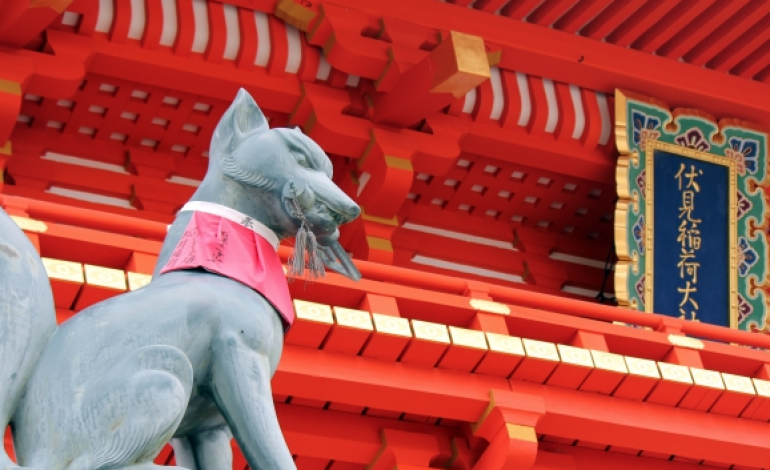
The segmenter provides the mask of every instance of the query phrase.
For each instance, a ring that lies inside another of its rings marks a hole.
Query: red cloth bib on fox
[[[240,282],[260,293],[281,314],[287,332],[294,320],[294,312],[282,264],[276,252],[278,239],[272,232],[264,233],[269,229],[252,218],[224,206],[211,203],[188,203],[182,210],[194,210],[193,214],[183,235],[167,263],[160,272],[162,274],[170,271],[187,269],[202,268]],[[262,233],[272,239],[268,241]]]

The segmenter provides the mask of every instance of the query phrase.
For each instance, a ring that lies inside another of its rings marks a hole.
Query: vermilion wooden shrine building
[[[300,470],[418,469],[507,470],[770,468],[770,337],[597,303],[597,294],[613,297],[613,277],[605,262],[612,261],[616,163],[614,91],[621,88],[660,99],[673,107],[688,107],[770,126],[770,2],[755,0],[107,0],[0,0],[0,203],[36,242],[48,268],[60,320],[95,302],[147,283],[169,222],[205,174],[211,131],[240,86],[250,91],[274,126],[299,126],[325,149],[335,165],[335,181],[363,207],[363,217],[343,230],[342,243],[355,257],[364,279],[358,284],[333,274],[310,285],[291,283],[298,314],[272,387],[285,436]],[[234,468],[244,470],[246,463],[236,448]],[[157,462],[174,462],[169,447]]]

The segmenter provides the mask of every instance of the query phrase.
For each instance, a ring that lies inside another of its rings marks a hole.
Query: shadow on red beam
[[[606,184],[614,179],[616,161],[614,155],[609,155],[598,149],[586,149],[578,145],[570,145],[545,137],[534,136],[519,132],[503,132],[498,126],[473,123],[460,141],[460,147],[465,152],[478,154],[508,162],[530,166],[538,169]]]
[[[283,434],[292,453],[309,457],[365,464],[371,463],[382,445],[381,431],[385,428],[432,435],[437,438],[442,454],[451,455],[450,441],[455,433],[454,429],[427,424],[408,422],[393,419],[364,416],[357,414],[295,405],[275,404],[276,410]]]
[[[515,381],[510,384],[516,392],[542,397],[546,412],[537,425],[538,434],[574,439],[680,457],[761,467],[770,459],[770,428],[764,423],[721,416],[552,387]],[[370,406],[392,411],[425,414],[470,422],[476,422],[489,402],[487,391],[491,389],[505,389],[509,386],[505,380],[354,357],[297,347],[287,346],[273,382],[273,391],[278,394],[317,399],[359,406]]]
[[[762,468],[770,461],[770,448],[766,445],[770,438],[770,430],[766,423],[698,412],[649,403],[637,402],[554,387],[512,381],[512,389],[517,392],[537,395],[543,398],[546,412],[537,425],[538,434],[567,438],[687,458],[697,461],[702,460]]]
[[[41,242],[41,256],[50,258],[68,260],[76,260],[81,263],[120,269],[124,268],[134,252],[145,253],[157,256],[161,248],[161,242],[122,235],[118,233],[106,233],[102,231],[87,229],[60,224],[48,223],[48,229],[39,235]]]
[[[705,468],[697,464],[665,460],[655,458],[639,457],[632,455],[593,449],[576,446],[545,442],[540,442],[536,463],[533,470],[572,470],[577,469],[610,470],[620,469],[627,470],[702,470]]]

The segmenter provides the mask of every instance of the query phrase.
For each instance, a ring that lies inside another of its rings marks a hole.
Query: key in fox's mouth
[[[350,220],[338,212],[332,210],[324,204],[317,204],[308,209],[298,213],[297,206],[292,199],[284,198],[284,208],[286,212],[294,221],[298,229],[302,222],[306,222],[312,232],[317,235],[324,236],[335,233],[340,225]]]

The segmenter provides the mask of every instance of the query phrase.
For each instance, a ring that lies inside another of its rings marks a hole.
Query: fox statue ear
[[[212,138],[211,151],[218,153],[231,153],[247,138],[268,130],[269,126],[266,118],[252,97],[245,89],[241,88],[238,92],[235,99],[219,121]]]

